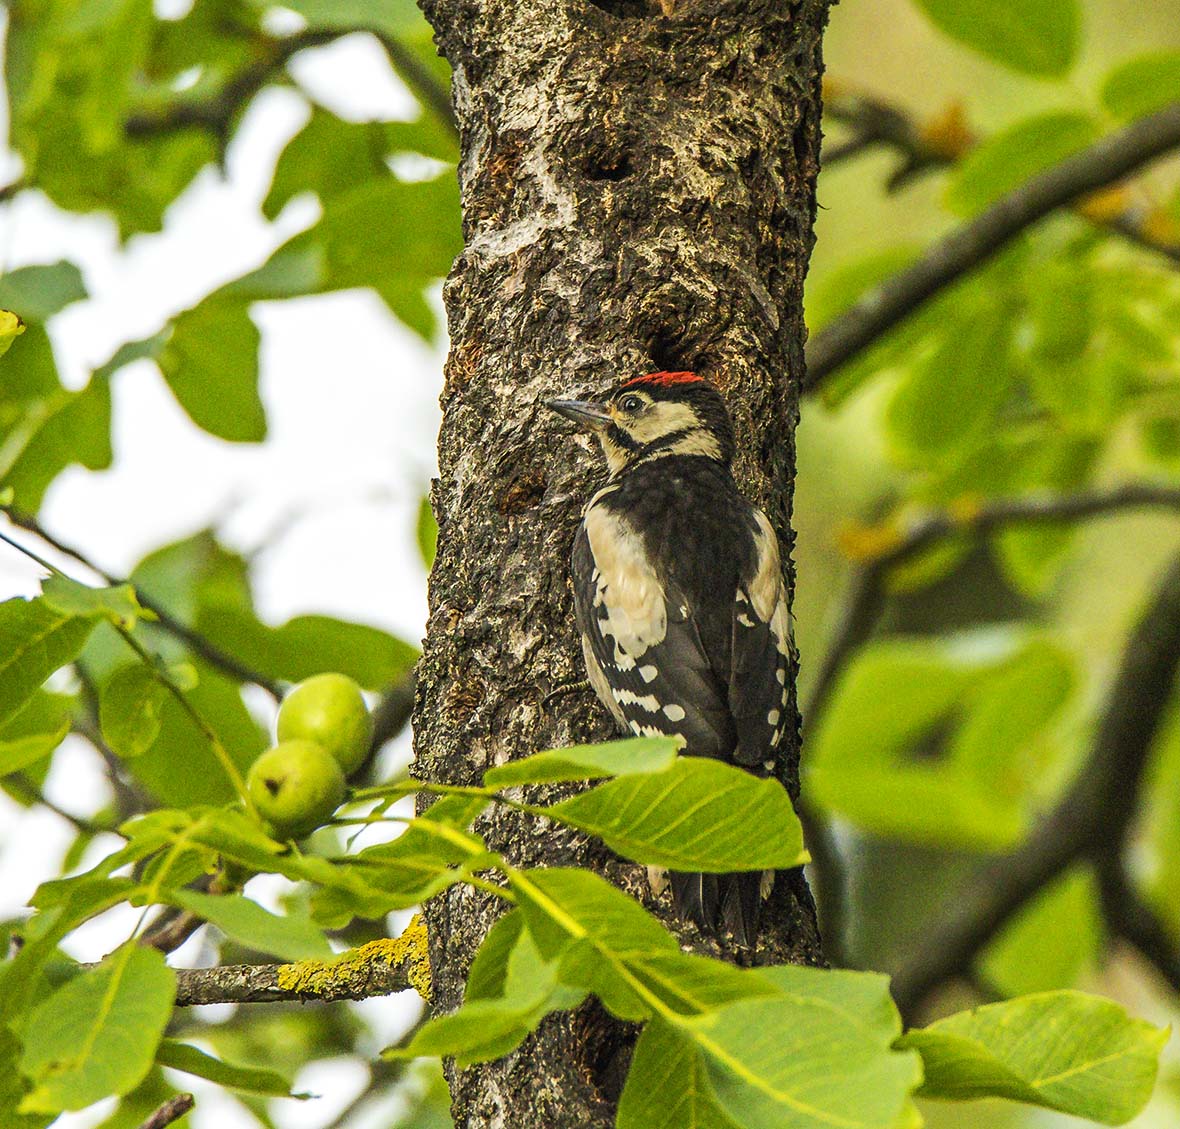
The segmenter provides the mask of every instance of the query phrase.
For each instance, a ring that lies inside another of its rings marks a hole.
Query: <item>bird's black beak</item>
[[[605,405],[597,402],[570,400],[546,400],[544,405],[577,424],[584,430],[601,431],[611,422],[611,417]]]

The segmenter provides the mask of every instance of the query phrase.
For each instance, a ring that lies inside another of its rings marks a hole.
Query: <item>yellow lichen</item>
[[[284,991],[305,997],[324,999],[347,998],[353,993],[364,994],[360,987],[371,980],[377,966],[403,970],[409,983],[424,999],[429,1000],[431,988],[431,976],[428,956],[426,927],[420,915],[415,915],[400,937],[374,940],[326,961],[310,960],[280,966],[276,973],[278,987]]]
[[[430,1001],[432,986],[429,958],[427,929],[421,914],[415,914],[399,938],[389,940],[391,959],[405,965],[409,982],[424,1000]]]

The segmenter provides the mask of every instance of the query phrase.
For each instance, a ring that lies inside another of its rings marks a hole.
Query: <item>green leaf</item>
[[[7,1026],[0,1024],[0,1123],[10,1129],[42,1129],[50,1124],[52,1116],[22,1115],[18,1111],[29,1089],[29,1083],[21,1075],[18,1068],[21,1052],[21,1043]]]
[[[119,626],[129,629],[133,628],[139,619],[155,620],[155,614],[140,605],[134,588],[128,583],[113,587],[95,588],[82,584],[67,577],[54,575],[45,579],[42,584],[43,598],[49,606],[64,614],[80,617],[102,617]]]
[[[458,795],[441,798],[412,822],[396,840],[359,851],[349,859],[353,871],[363,883],[350,885],[339,883],[315,893],[312,902],[314,915],[324,926],[343,926],[355,916],[378,917],[395,909],[412,907],[460,880],[471,871],[490,864],[481,839],[466,830],[491,801],[487,797]]]
[[[507,960],[502,994],[496,997],[478,998],[463,1004],[456,1012],[431,1019],[406,1047],[385,1051],[386,1058],[407,1059],[422,1056],[453,1056],[460,1067],[501,1057],[513,1050],[550,1011],[575,1007],[585,996],[586,992],[559,984],[556,963],[542,959],[529,931],[519,930]]]
[[[319,615],[300,615],[275,628],[263,623],[247,608],[209,602],[202,606],[196,618],[196,629],[252,668],[277,679],[298,682],[317,673],[333,672],[346,674],[368,689],[381,690],[407,675],[419,657],[417,649],[386,632],[370,626]]]
[[[416,537],[420,555],[428,572],[432,567],[436,556],[438,529],[431,505],[429,496],[423,496],[419,505],[416,527]]]
[[[1127,120],[1147,115],[1176,101],[1180,96],[1180,51],[1166,50],[1141,55],[1117,67],[1108,75],[1101,92],[1103,104],[1116,117]]]
[[[1074,991],[1040,993],[951,1015],[924,1028],[908,1032],[896,1045],[920,1051],[927,1075],[919,1094],[955,1100],[1000,1096],[1046,1107],[1112,1125],[1122,1124],[1138,1114],[1150,1097],[1155,1081],[1159,1054],[1170,1032],[1132,1018],[1114,1002]]]
[[[629,981],[627,963],[634,958],[679,951],[675,938],[636,902],[592,872],[565,868],[549,868],[510,873],[510,880],[529,930],[545,960],[562,959],[562,981],[595,993],[612,1013],[621,1018],[636,1021],[648,1018],[650,1010]]]
[[[893,1129],[907,1112],[910,1093],[922,1076],[919,1057],[891,1049],[902,1025],[888,993],[887,978],[878,975],[782,966],[761,971],[781,994],[775,997],[742,1001],[682,1022],[681,1030],[693,1040],[705,1060],[715,1100],[725,1114],[744,1129],[814,1129],[816,1125]]]
[[[121,758],[134,758],[146,752],[156,740],[161,728],[161,712],[169,695],[159,676],[141,662],[135,662],[120,669],[103,685],[100,698],[99,720],[104,739],[110,748]]]
[[[962,450],[989,432],[1011,386],[1013,375],[1007,359],[1011,341],[1012,321],[1002,309],[982,309],[957,333],[949,334],[932,353],[921,358],[913,367],[909,377],[899,385],[887,407],[885,419],[889,434],[899,455],[912,465],[940,464],[959,454]]]
[[[82,390],[70,393],[57,386],[56,369],[44,330],[32,325],[18,353],[5,364],[5,391],[14,399],[28,393],[43,396],[39,403],[25,403],[24,412],[5,440],[5,459],[0,472],[4,485],[14,493],[16,508],[27,513],[37,513],[48,485],[67,467],[76,463],[94,471],[108,468],[113,458],[110,436],[111,422],[111,396],[108,382],[96,376]]]
[[[27,322],[42,323],[69,304],[85,299],[88,295],[79,268],[66,260],[51,265],[22,267],[0,276],[0,309],[12,310]]]
[[[336,196],[367,180],[389,176],[389,169],[384,162],[383,126],[377,122],[348,123],[320,106],[313,106],[311,118],[301,131],[288,143],[276,164],[272,184],[262,206],[264,216],[273,221],[289,201],[301,192],[314,191],[322,200]]]
[[[660,774],[623,776],[543,810],[552,819],[594,834],[622,856],[644,863],[688,871],[724,872],[791,868],[809,861],[791,799],[781,784],[772,779],[760,779],[745,770],[708,758],[681,757],[674,766]]]
[[[1103,944],[1103,928],[1098,906],[1098,892],[1093,874],[1086,867],[1077,867],[1046,889],[1016,915],[990,944],[977,963],[986,983],[1006,996],[1075,987],[1079,980],[1098,969]]]
[[[212,749],[206,736],[170,694],[164,701],[159,714],[160,732],[147,751],[125,763],[128,771],[164,805],[179,807],[204,803],[219,804],[235,799],[235,793]],[[197,662],[199,682],[184,695],[190,704],[219,737],[234,763],[244,775],[251,763],[267,745],[266,735],[245,706],[240,689],[234,681],[205,664]]]
[[[26,600],[17,598],[0,603],[0,725],[5,725],[20,711],[53,672],[77,658],[95,624],[95,620],[62,613],[41,599]]]
[[[270,1096],[308,1098],[310,1094],[292,1094],[289,1081],[277,1072],[227,1063],[206,1053],[195,1046],[172,1039],[163,1039],[156,1050],[156,1064],[197,1076],[226,1088]]]
[[[524,925],[524,916],[514,908],[493,923],[478,950],[469,970],[464,996],[465,1001],[499,997],[505,995],[505,985],[509,957],[516,945]]]
[[[216,896],[185,889],[170,891],[162,897],[170,903],[191,911],[216,926],[231,939],[246,947],[290,961],[326,958],[332,956],[332,950],[323,933],[309,918],[293,915],[278,916],[265,910],[255,902],[241,895],[228,894]]]
[[[70,730],[74,700],[70,695],[51,693],[39,689],[15,716],[0,728],[0,777],[26,768],[54,751]]]
[[[815,803],[845,816],[862,828],[889,837],[970,849],[1004,849],[1024,835],[1033,811],[1036,785],[1044,761],[1040,749],[1071,689],[1072,661],[1056,647],[1033,640],[1016,649],[1016,638],[1006,633],[977,633],[942,642],[892,641],[865,648],[847,669],[819,723],[805,768],[807,786]]]
[[[776,988],[765,976],[724,962],[687,953],[661,951],[632,957],[627,964],[646,987],[677,1013],[691,1015],[715,1009],[738,1000],[776,995]]]
[[[267,433],[264,407],[258,393],[258,352],[260,337],[243,302],[213,296],[176,318],[171,335],[157,357],[160,370],[179,403],[197,426],[222,439],[239,442],[261,442]]]
[[[1041,77],[1063,77],[1076,61],[1081,36],[1082,14],[1078,0],[1004,0],[1003,4],[989,0],[916,0],[917,4],[940,30],[966,46],[1015,71]]]
[[[422,23],[421,14],[411,0],[348,0],[347,4],[335,0],[287,0],[284,6],[298,13],[313,27],[337,30],[376,28],[398,37]],[[257,5],[262,0],[252,0]]]
[[[635,737],[594,745],[587,745],[547,751],[491,768],[485,773],[484,782],[487,787],[502,788],[518,785],[590,780],[610,777],[664,772],[675,764],[681,743],[674,738],[658,737]]]
[[[721,1109],[713,1092],[704,1057],[692,1040],[656,1016],[645,1026],[634,1049],[626,1083],[619,1104],[616,1129],[741,1129]]]
[[[1098,128],[1091,116],[1075,111],[1054,111],[1022,121],[978,145],[956,168],[947,190],[947,204],[961,214],[974,215],[1037,174],[1091,144],[1098,137]],[[997,4],[992,10],[1001,10]]]
[[[312,293],[371,286],[406,325],[429,341],[436,331],[435,317],[423,297],[423,289],[448,273],[453,259],[461,248],[458,191],[453,171],[432,180],[404,183],[391,176],[381,180],[369,180],[325,201],[323,218],[316,226],[294,237],[276,251],[269,264],[234,284],[235,292],[248,291],[276,260],[298,263],[304,271],[314,267],[316,277]]]
[[[128,944],[94,968],[80,974],[33,1008],[25,1028],[21,1070],[35,1085],[23,1104],[26,1111],[47,1113],[81,1109],[104,1097],[128,1093],[141,1082],[151,1068],[156,1048],[172,1012],[176,986],[175,976],[159,951]]]

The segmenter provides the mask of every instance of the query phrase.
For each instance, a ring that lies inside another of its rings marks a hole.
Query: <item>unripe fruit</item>
[[[315,742],[304,740],[288,740],[280,743],[261,754],[250,768],[247,778],[247,788],[250,798],[261,817],[270,823],[280,838],[301,838],[326,822],[344,799],[346,787],[342,771],[334,758]]]
[[[346,775],[352,773],[366,758],[373,733],[373,722],[359,687],[351,678],[339,673],[324,673],[309,678],[298,684],[285,698],[279,710],[277,721],[277,740],[304,739],[316,742],[334,757]]]

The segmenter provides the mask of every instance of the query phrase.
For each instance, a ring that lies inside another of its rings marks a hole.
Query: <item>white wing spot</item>
[[[635,705],[651,713],[657,713],[660,708],[658,701],[653,695],[640,695],[623,688],[612,688],[612,693],[616,701],[624,705]]]
[[[678,722],[684,720],[685,716],[685,710],[678,704],[670,704],[663,707],[663,712],[668,719],[674,722]]]
[[[785,686],[786,671],[782,668],[778,668],[776,671],[776,678],[779,684]]]
[[[767,721],[769,725],[773,727],[778,725],[781,715],[779,709],[771,709],[767,715]]]
[[[657,677],[658,671],[655,666],[650,664],[640,667],[638,672],[645,683],[650,683]]]
[[[739,624],[746,627],[752,628],[756,625],[746,614],[738,614],[736,618]]]

